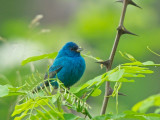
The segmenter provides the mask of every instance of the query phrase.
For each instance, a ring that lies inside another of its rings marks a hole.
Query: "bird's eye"
[[[74,48],[70,48],[71,51],[74,51]]]
[[[71,51],[76,51],[78,49],[75,47],[70,48]]]

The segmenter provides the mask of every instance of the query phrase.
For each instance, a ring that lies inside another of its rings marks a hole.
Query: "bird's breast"
[[[68,57],[69,58],[64,58],[62,65],[63,67],[59,73],[57,74],[59,79],[63,82],[66,87],[69,87],[74,84],[80,79],[83,74],[85,70],[85,62],[83,58],[81,57],[70,58]]]

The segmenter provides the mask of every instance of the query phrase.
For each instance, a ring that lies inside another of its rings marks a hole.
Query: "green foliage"
[[[33,74],[26,80],[25,85],[15,88],[9,85],[0,85],[0,97],[11,96],[16,95],[20,95],[20,100],[16,106],[14,112],[12,113],[12,117],[15,117],[15,120],[28,119],[34,120],[37,119],[44,119],[65,120],[63,119],[83,120],[83,118],[70,114],[66,113],[62,108],[62,106],[66,106],[68,110],[72,109],[71,110],[82,113],[90,119],[95,120],[105,120],[109,119],[118,120],[124,119],[123,120],[130,118],[131,119],[143,120],[156,119],[160,118],[160,116],[156,114],[144,114],[132,112],[131,111],[116,115],[112,114],[107,114],[103,116],[98,116],[94,118],[91,116],[88,110],[91,108],[86,102],[89,97],[95,97],[101,94],[100,86],[106,81],[115,82],[114,89],[112,95],[113,97],[116,96],[116,107],[118,112],[118,92],[123,82],[134,82],[133,78],[141,77],[145,77],[145,74],[150,74],[154,72],[147,67],[152,66],[160,66],[159,64],[155,64],[151,61],[143,62],[137,61],[134,57],[129,54],[120,52],[122,56],[130,61],[129,63],[125,63],[119,65],[113,69],[88,81],[82,85],[77,87],[73,87],[69,90],[57,79],[53,79],[58,82],[59,86],[56,93],[54,89],[50,83],[49,88],[41,89],[41,91],[37,93],[32,93],[36,86],[40,86],[44,82],[42,78],[39,73]],[[157,101],[160,101],[159,97],[152,96],[150,99],[143,102],[143,101],[134,106],[133,109],[135,111],[142,111],[146,110],[151,106],[155,105],[159,105]],[[58,52],[54,52],[54,53],[31,57],[26,59],[27,60],[22,61],[22,65],[34,61],[47,58],[55,58]],[[101,61],[101,58],[96,58],[90,55],[83,54],[83,56],[96,60]],[[149,100],[151,104],[146,107]],[[54,90],[55,94],[52,94]],[[157,112],[159,111],[157,108]]]
[[[25,86],[18,87],[15,87],[15,88],[10,85],[0,85],[0,97],[4,97],[18,95],[23,95],[27,94],[23,91],[18,91],[23,87]]]
[[[67,117],[70,117],[66,114],[64,115],[65,112],[63,111],[62,106],[62,105],[67,107],[68,109],[72,109],[85,115],[91,118],[91,116],[88,111],[89,105],[78,97],[72,93],[66,88],[64,86],[58,79],[53,79],[55,80],[59,83],[59,87],[57,92],[54,94],[52,94],[52,93],[54,89],[51,84],[50,86],[49,84],[49,89],[46,88],[44,89],[41,88],[41,91],[38,93],[33,93],[33,91],[37,85],[38,86],[44,82],[42,81],[37,84],[37,80],[38,78],[41,79],[39,75],[38,77],[39,74],[35,74],[37,75],[36,77],[33,73],[32,76],[33,77],[30,77],[28,82],[23,86],[15,88],[11,86],[6,85],[0,86],[2,92],[0,97],[10,96],[17,95],[21,95],[20,98],[20,100],[16,106],[14,112],[12,113],[12,117],[15,117],[15,120],[20,120],[24,118],[31,119],[31,120],[40,119],[49,119],[60,120],[58,119],[64,120],[66,116]],[[33,86],[34,84],[34,88]]]
[[[133,106],[132,110],[136,112],[138,111],[142,113],[144,113],[148,111],[148,109],[155,106],[156,107],[160,107],[160,94],[155,95],[151,96],[144,100],[139,102],[135,105]],[[159,113],[159,109],[158,109],[154,112]]]
[[[5,86],[0,85],[0,97],[3,97],[9,94],[9,90],[6,84]]]
[[[46,115],[42,114],[44,113],[39,111],[46,111],[47,114],[52,118],[56,119],[58,117],[63,118],[63,116],[61,112],[52,104],[53,105],[49,104],[49,99],[45,98],[36,98],[34,99],[29,99],[25,102],[19,105],[16,105],[15,109],[12,115],[13,116],[18,115],[16,114],[21,114],[20,116],[15,118],[15,120],[20,120],[26,116],[26,115],[30,115],[28,117],[30,120],[32,115],[33,110],[37,111],[37,113],[40,113],[41,117],[39,117],[39,118],[43,117],[42,118]],[[45,106],[46,105],[51,109],[48,113],[48,109],[47,111],[43,106]],[[38,111],[37,107],[40,107]]]
[[[112,96],[115,96],[115,94],[118,94],[117,88],[120,88],[120,83],[125,82],[134,82],[133,78],[141,77],[145,77],[145,74],[150,74],[154,72],[148,68],[146,67],[149,66],[160,66],[160,64],[155,64],[151,61],[143,62],[138,61],[132,56],[126,53],[127,54],[124,54],[120,52],[122,56],[132,62],[128,63],[122,64],[116,67],[108,72],[96,77],[93,79],[88,81],[82,85],[78,87],[74,88],[70,88],[72,89],[70,90],[78,95],[81,95],[82,93],[86,95],[87,96],[83,99],[87,99],[91,96],[96,96],[100,95],[101,92],[100,89],[98,89],[105,81],[116,82]]]
[[[138,113],[131,111],[126,111],[120,114],[107,114],[102,116],[98,116],[92,119],[93,120],[159,120],[160,119],[160,115],[158,114],[148,114]]]
[[[55,53],[45,54],[37,56],[30,57],[22,61],[21,65],[24,65],[30,62],[39,60],[44,59],[53,59],[57,56],[58,52],[53,52]]]

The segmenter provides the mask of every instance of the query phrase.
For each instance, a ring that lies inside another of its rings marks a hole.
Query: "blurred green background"
[[[49,53],[57,51],[68,41],[73,41],[84,48],[83,54],[90,52],[93,56],[98,57],[104,60],[108,58],[112,47],[118,25],[122,7],[122,3],[117,3],[113,0],[44,0],[25,0],[27,1],[17,0],[12,1],[4,0],[0,0],[0,74],[0,84],[11,84],[14,86],[19,86],[23,84],[27,77],[37,70],[44,76],[48,66],[52,64],[52,60],[48,60],[46,59],[27,64],[25,66],[21,66],[21,61],[27,57]],[[117,65],[128,61],[121,57],[118,51],[126,52],[134,56],[137,60],[144,61],[152,60],[156,63],[160,63],[160,58],[150,52],[147,48],[147,46],[158,53],[160,53],[159,47],[160,45],[159,39],[160,35],[160,13],[159,15],[160,7],[160,0],[144,1],[136,0],[134,1],[144,9],[139,9],[132,6],[128,6],[124,24],[128,30],[139,35],[138,37],[135,36],[125,35],[121,37],[117,52],[114,61],[113,67],[117,66]],[[159,93],[160,87],[160,82],[159,75],[160,68],[152,68],[155,72],[154,74],[145,76],[147,77],[136,79],[136,83],[124,83],[120,91],[128,96],[119,96],[119,112],[126,110],[130,110],[133,105],[139,101],[142,100],[151,95]],[[0,98],[0,112],[1,120],[10,120],[13,109],[16,102],[16,97],[8,97],[4,98]],[[105,72],[105,69],[100,69],[100,66],[92,60],[85,58],[87,66],[84,76],[82,78],[75,86],[93,78]],[[104,86],[102,86],[103,93],[98,97],[91,97],[88,102],[92,107],[91,111],[93,115],[99,115],[104,93]],[[115,98],[110,98],[107,112],[116,112],[115,102]],[[30,22],[39,14],[43,15],[42,19],[34,24]]]

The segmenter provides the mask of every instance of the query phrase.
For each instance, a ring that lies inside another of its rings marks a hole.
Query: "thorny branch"
[[[125,15],[127,7],[129,4],[135,6],[139,8],[142,8],[140,7],[135,3],[131,0],[119,0],[116,2],[122,2],[123,4],[122,14],[121,15],[119,25],[117,29],[117,33],[115,39],[112,49],[109,59],[109,60],[101,62],[98,63],[105,65],[106,67],[106,72],[107,72],[111,69],[114,58],[118,45],[121,35],[126,34],[137,35],[135,34],[130,32],[125,28],[123,24],[124,22]],[[109,95],[113,94],[112,93],[112,89],[110,87],[110,83],[108,80],[106,83],[105,89],[105,93],[103,102],[101,111],[101,115],[104,114],[105,114],[109,99]]]

